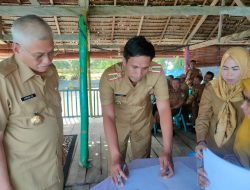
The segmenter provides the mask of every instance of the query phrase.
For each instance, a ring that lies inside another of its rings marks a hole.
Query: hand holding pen
[[[111,171],[112,183],[113,181],[116,185],[117,186],[123,187],[124,185],[124,181],[128,179],[127,178],[129,172],[127,164],[124,162],[120,162],[120,159],[118,159],[118,160],[112,163],[111,167]]]

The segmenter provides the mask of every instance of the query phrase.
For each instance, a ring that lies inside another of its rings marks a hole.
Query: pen
[[[117,176],[118,183],[119,187],[122,183],[122,176],[120,174]],[[123,164],[122,171],[124,172],[126,168],[126,164]]]

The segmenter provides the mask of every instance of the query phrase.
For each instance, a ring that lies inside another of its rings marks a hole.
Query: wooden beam
[[[122,58],[122,53],[115,52],[111,52],[111,51],[109,52],[90,52],[90,58]],[[156,52],[156,56],[157,58],[162,57],[174,57],[176,56],[183,57],[183,51],[167,51],[165,52]],[[73,53],[71,52],[64,52],[66,53],[61,53],[57,54],[54,60],[63,59],[79,59],[79,55],[78,52]],[[0,50],[0,58],[5,58],[9,57],[13,54],[12,50]]]
[[[160,45],[161,41],[162,41],[163,37],[164,36],[170,21],[171,17],[168,17],[167,21],[166,22],[163,30],[160,37],[159,41],[157,45]],[[179,0],[175,0],[174,5],[175,7],[176,5],[178,1]]]
[[[71,6],[45,5],[36,6],[30,5],[21,5],[23,6],[17,5],[18,6],[12,5],[10,6],[2,5],[0,7],[0,16],[22,16],[27,15],[27,13],[31,14],[35,14],[42,17],[51,16],[76,16],[83,15],[87,14],[87,8],[85,7],[75,6]]]
[[[142,6],[108,6],[103,5],[101,6],[93,6],[89,7],[89,16],[151,16],[181,16],[204,15],[219,15],[223,14],[235,16],[250,16],[250,7],[237,7],[223,6],[225,7],[217,6],[212,7],[208,6],[155,6],[146,7]],[[77,16],[86,14],[88,11],[88,7],[53,5],[55,6],[43,5],[38,6],[26,5],[19,6],[11,5],[0,5],[0,16],[23,16],[28,14],[35,14],[39,16]]]
[[[115,17],[114,15],[112,19],[112,23],[111,36],[111,42],[113,42],[114,37],[115,23]],[[114,0],[114,6],[116,6],[116,0]]]
[[[40,6],[40,3],[36,0],[30,0],[30,3],[35,6]]]
[[[208,41],[193,45],[190,46],[189,49],[192,50],[200,48],[209,46],[214,45],[222,45],[231,41],[235,41],[240,40],[246,38],[250,36],[250,29],[242,32],[241,32],[226,36],[222,37],[221,36],[220,42],[219,44],[218,39],[210,40],[208,40]]]
[[[144,16],[141,16],[141,17],[138,29],[137,34],[138,37],[140,34],[143,23],[144,19]],[[145,6],[147,6],[148,2],[148,0],[145,0],[144,5]]]
[[[3,25],[2,18],[0,15],[0,44],[5,44],[4,40],[3,39]]]
[[[240,0],[234,0],[234,1],[237,5],[242,7],[246,7],[244,3]],[[249,22],[250,22],[250,16],[246,16]]]
[[[182,40],[181,44],[184,44],[186,38],[190,32],[190,31],[193,27],[195,23],[198,18],[198,16],[195,16],[192,22],[191,23],[191,24],[184,37]],[[203,2],[203,6],[206,4],[207,0],[206,0]]]
[[[208,15],[204,15],[206,16],[202,16],[202,17],[199,22],[198,22],[196,26],[191,33],[187,39],[184,44],[188,44],[190,40],[191,40],[198,30],[203,23],[206,19]],[[214,7],[218,2],[220,0],[213,0],[213,1],[210,5],[211,8],[216,8]]]
[[[222,15],[220,15],[219,24],[218,28],[218,32],[217,37],[219,43],[220,41],[220,40],[222,32],[223,20],[224,16]],[[225,4],[225,0],[221,0],[221,6],[224,6]]]
[[[78,41],[78,34],[65,34],[57,35],[59,34],[54,34],[54,40],[59,41]],[[10,41],[12,41],[12,36],[10,35],[4,35],[3,38],[3,40]]]
[[[225,7],[217,6],[201,6],[203,7],[197,6],[152,6],[148,7],[140,6],[116,6],[114,9],[114,6],[94,6],[89,8],[89,16],[181,16],[204,15],[219,15],[224,14],[238,16],[250,16],[250,7],[237,7],[223,6]]]
[[[219,22],[214,28],[210,34],[209,35],[207,39],[207,40],[211,39],[212,36],[218,28],[219,26]],[[235,2],[233,1],[230,6],[234,6]]]

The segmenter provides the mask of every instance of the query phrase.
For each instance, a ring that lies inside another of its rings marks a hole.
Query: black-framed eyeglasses
[[[40,61],[45,57],[48,56],[50,60],[51,59],[52,59],[58,54],[59,50],[57,46],[51,51],[47,53],[43,53],[37,52],[39,53],[34,53],[30,52],[27,48],[24,47],[26,46],[24,46],[20,44],[19,44],[21,48],[27,52],[31,57],[34,57],[32,58],[39,62]]]

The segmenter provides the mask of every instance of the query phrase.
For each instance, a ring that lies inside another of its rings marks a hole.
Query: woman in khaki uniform
[[[210,148],[214,152],[218,155],[224,158],[234,156],[233,147],[236,132],[243,119],[243,113],[240,107],[243,101],[242,90],[240,83],[240,79],[248,78],[250,65],[248,51],[240,47],[234,47],[226,51],[222,58],[220,70],[218,78],[207,84],[203,92],[200,104],[198,117],[196,121],[196,131],[197,141],[196,152],[198,158],[202,158],[202,149],[206,147]],[[202,169],[200,172],[199,184],[203,187],[209,184]]]

